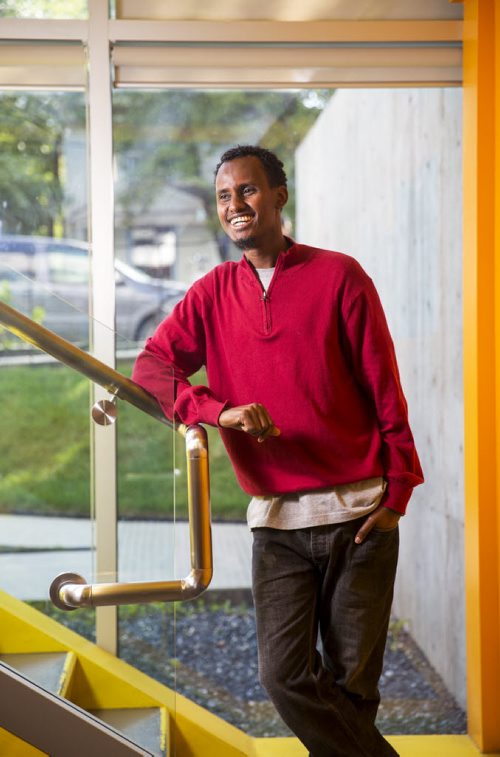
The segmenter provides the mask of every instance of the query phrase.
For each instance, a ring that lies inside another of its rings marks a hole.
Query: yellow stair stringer
[[[84,709],[135,708],[159,707],[166,710],[175,726],[170,732],[167,755],[174,753],[179,757],[244,757],[254,755],[253,740],[248,735],[146,675],[26,604],[0,591],[0,654],[59,652],[70,653],[61,680],[61,693],[68,699]],[[42,753],[34,750],[33,755]]]
[[[3,728],[0,728],[0,755],[4,755],[10,757],[47,757],[46,753],[39,750],[22,740]]]

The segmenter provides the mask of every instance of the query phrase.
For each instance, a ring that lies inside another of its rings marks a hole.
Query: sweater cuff
[[[191,408],[187,409],[185,400],[186,400],[182,393],[174,404],[174,410],[177,417],[184,423],[188,425],[199,423],[203,423],[214,426],[218,426],[218,419],[221,413],[227,406],[227,402],[222,402],[212,397],[206,397],[203,401],[199,403],[194,414]]]
[[[404,515],[414,487],[412,487],[394,480],[388,480],[386,488],[383,497],[381,501],[381,505],[398,513]]]
[[[223,411],[228,406],[228,402],[223,402],[210,398],[205,401],[200,408],[200,414],[201,422],[218,427],[218,420],[220,415]]]

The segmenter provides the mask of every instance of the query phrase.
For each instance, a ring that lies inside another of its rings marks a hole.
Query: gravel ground
[[[196,602],[178,605],[175,611],[171,607],[159,606],[142,607],[120,614],[121,656],[128,661],[253,736],[285,736],[290,734],[258,682],[254,611],[250,604],[200,599]],[[465,713],[460,709],[440,679],[399,621],[392,620],[386,651],[384,670],[380,684],[382,702],[377,723],[384,734],[464,733],[466,729]]]
[[[291,736],[258,681],[254,610],[249,600],[249,592],[236,596],[209,592],[196,602],[120,607],[120,655],[130,663],[253,736]],[[379,710],[378,725],[384,734],[457,734],[466,732],[465,714],[459,707],[400,621],[392,619],[386,650],[384,669],[380,684],[382,703]],[[38,602],[33,604],[90,640],[94,640],[95,614],[93,610],[80,610],[74,613],[59,611],[49,603]]]

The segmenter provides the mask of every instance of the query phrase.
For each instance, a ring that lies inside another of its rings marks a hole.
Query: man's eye
[[[228,200],[229,198],[229,197],[228,193],[222,193],[224,194],[220,194],[218,199],[220,200],[218,201],[224,202]]]
[[[252,194],[254,191],[254,187],[248,186],[250,187],[245,187],[243,190],[243,194]]]

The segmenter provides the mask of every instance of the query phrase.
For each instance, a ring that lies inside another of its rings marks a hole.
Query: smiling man
[[[409,425],[391,337],[373,282],[351,256],[301,245],[282,235],[281,211],[287,200],[287,181],[281,161],[271,152],[256,146],[239,146],[224,153],[216,170],[215,186],[219,219],[225,232],[243,252],[242,261],[224,263],[196,282],[147,343],[136,363],[133,378],[158,399],[167,414],[187,424],[202,422],[218,426],[242,488],[252,496],[246,517],[253,534],[253,594],[256,609],[260,679],[282,717],[314,757],[389,757],[397,754],[374,726],[379,701],[378,682],[381,673],[398,555],[398,519],[404,513],[413,487],[424,481]],[[187,379],[205,364],[209,386],[192,386]],[[168,376],[173,369],[177,388],[173,409],[168,401]]]

